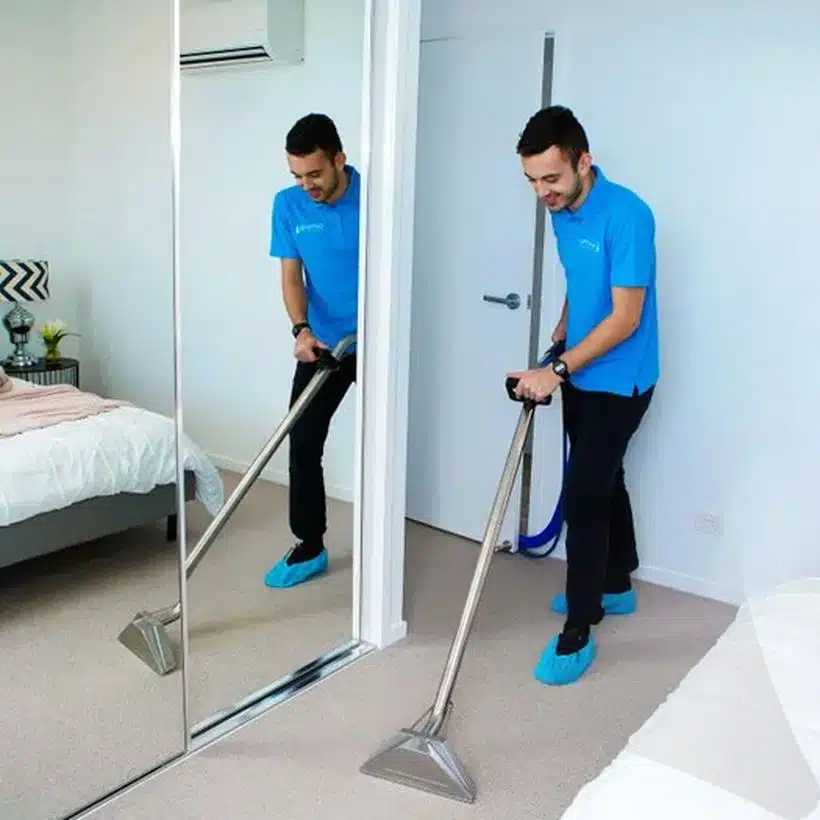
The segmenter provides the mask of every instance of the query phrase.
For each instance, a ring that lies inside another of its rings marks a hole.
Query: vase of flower
[[[53,321],[47,322],[40,328],[39,333],[45,348],[45,353],[44,358],[47,365],[57,363],[62,359],[60,345],[63,339],[68,336],[78,336],[79,334],[67,331],[67,325],[61,320],[58,319]]]

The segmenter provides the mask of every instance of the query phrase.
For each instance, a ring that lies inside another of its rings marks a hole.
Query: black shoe
[[[301,542],[296,545],[286,557],[286,564],[292,565],[315,559],[321,554],[324,549],[324,544],[320,541],[317,543]]]
[[[590,627],[575,625],[568,622],[559,636],[556,651],[556,655],[571,655],[580,651],[588,644],[590,636]]]

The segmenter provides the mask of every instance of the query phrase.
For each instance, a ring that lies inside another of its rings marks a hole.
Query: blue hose
[[[528,558],[545,558],[553,553],[559,542],[563,526],[563,490],[569,455],[569,440],[566,431],[562,425],[562,460],[561,491],[550,521],[542,531],[534,535],[520,535],[518,541],[518,551]],[[564,343],[560,342],[555,344],[547,351],[539,362],[537,367],[544,367],[564,350]]]

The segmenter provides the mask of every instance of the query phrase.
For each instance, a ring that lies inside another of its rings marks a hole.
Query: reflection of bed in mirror
[[[48,388],[11,378],[11,390],[0,394],[1,406],[38,396],[38,412],[0,413],[0,551],[0,568],[156,521],[167,520],[167,539],[176,539],[177,502],[176,495],[176,429],[172,419],[130,404],[94,409],[94,400],[103,401],[97,396],[61,386],[51,406],[48,402]],[[213,516],[222,504],[223,490],[220,476],[205,454],[186,437],[183,441],[186,501],[198,500]],[[86,405],[74,403],[72,418],[61,421],[56,402],[81,396],[89,400]],[[20,431],[19,418],[24,417],[30,429]]]
[[[137,610],[165,605],[179,594],[180,563],[178,545],[168,542],[165,522],[177,513],[177,430],[173,419],[134,404],[113,401],[69,385],[39,385],[12,378],[0,395],[0,637],[4,663],[2,686],[9,708],[0,715],[7,736],[18,738],[14,753],[3,764],[0,812],[2,818],[60,817],[179,754],[184,749],[184,724],[180,678],[159,678],[123,648],[116,637]],[[218,511],[224,490],[217,470],[191,440],[182,438],[186,496],[205,514]],[[41,790],[42,771],[48,771],[55,788]]]

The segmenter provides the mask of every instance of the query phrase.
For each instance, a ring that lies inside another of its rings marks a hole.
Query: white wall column
[[[363,460],[359,472],[361,507],[357,519],[362,545],[360,617],[360,638],[383,649],[406,635],[403,611],[406,458],[416,130],[421,0],[372,0],[369,82],[370,86],[367,135],[367,187],[363,199],[365,276],[363,289],[364,309],[359,338],[363,347],[361,431]]]

